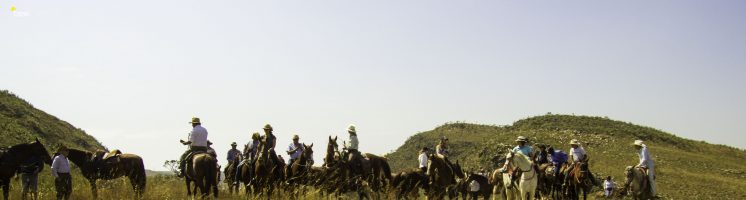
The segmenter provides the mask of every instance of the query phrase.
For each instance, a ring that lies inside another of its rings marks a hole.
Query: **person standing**
[[[22,185],[22,195],[21,199],[26,199],[30,191],[33,200],[38,199],[38,192],[37,188],[38,182],[38,175],[43,169],[44,164],[42,159],[38,156],[31,156],[28,160],[21,165],[19,171],[21,173]]]
[[[187,161],[187,157],[193,152],[199,151],[204,152],[208,152],[208,134],[207,130],[203,127],[201,125],[200,119],[194,116],[190,122],[193,128],[189,135],[189,141],[185,141],[181,140],[179,141],[184,145],[189,145],[188,150],[184,152],[180,158],[180,163],[179,167],[180,171],[179,177],[184,177],[186,172],[185,166]]]
[[[423,147],[420,152],[418,159],[418,163],[419,163],[418,167],[423,174],[425,174],[427,171],[428,159],[428,153],[429,149],[427,147]]]
[[[604,182],[604,194],[606,198],[610,198],[613,193],[613,191],[615,187],[615,185],[611,178],[611,176],[607,176],[606,180]]]
[[[649,181],[651,196],[656,197],[656,188],[655,179],[654,166],[653,161],[648,149],[647,145],[641,140],[635,140],[633,144],[638,151],[639,162],[636,167],[646,169]]]
[[[55,187],[57,194],[57,199],[59,200],[63,199],[68,200],[72,191],[72,182],[70,174],[70,169],[69,162],[67,158],[69,151],[65,146],[61,146],[58,150],[58,154],[53,160],[51,168],[52,174],[55,178]]]
[[[476,180],[471,180],[471,181],[469,184],[469,191],[472,200],[477,200],[478,198],[479,193],[480,189],[480,185],[478,181]]]

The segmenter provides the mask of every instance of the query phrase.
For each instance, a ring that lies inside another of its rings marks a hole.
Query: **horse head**
[[[461,167],[459,163],[459,160],[457,160],[455,164],[454,164],[452,168],[453,171],[456,175],[457,176],[462,179],[465,178],[465,174]]]
[[[47,150],[43,144],[36,138],[34,142],[32,144],[31,142],[32,151],[34,155],[40,155],[44,162],[51,166],[52,162],[52,159],[49,154]]]

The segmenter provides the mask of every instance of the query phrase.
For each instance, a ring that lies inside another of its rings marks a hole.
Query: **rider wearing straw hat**
[[[201,126],[201,122],[199,118],[193,117],[190,123],[193,128],[189,135],[189,141],[180,140],[181,143],[185,145],[189,145],[189,149],[183,153],[181,157],[179,166],[180,172],[179,177],[183,177],[185,173],[185,168],[187,157],[193,152],[199,151],[203,152],[207,152],[208,148],[208,139],[207,141],[208,134],[207,130]]]
[[[512,149],[511,152],[516,153],[520,152],[520,153],[525,155],[529,157],[533,160],[533,150],[531,146],[525,144],[529,141],[528,140],[525,136],[518,136],[516,140],[515,141],[518,145]],[[508,169],[507,165],[510,163],[506,162],[505,162],[504,166],[499,170],[503,173],[507,172]]]
[[[576,139],[572,139],[569,143],[571,147],[568,161],[570,162],[567,169],[565,170],[568,174],[565,174],[565,182],[567,182],[569,178],[569,175],[572,171],[577,163],[583,162],[587,162],[588,160],[588,156],[584,148],[582,147],[580,142]],[[593,184],[593,185],[597,185],[597,181],[595,179],[594,175],[590,171],[590,169],[588,169],[589,178],[590,178]]]
[[[227,158],[229,165],[233,163],[235,159],[240,158],[241,154],[241,153],[237,148],[237,144],[236,142],[232,142],[231,147],[227,154]]]
[[[349,155],[348,156],[348,161],[353,164],[353,167],[361,172],[363,171],[362,161],[363,157],[359,151],[359,141],[357,137],[356,126],[352,124],[348,126],[347,131],[349,134],[349,143],[345,143],[345,148],[347,151]]]
[[[640,168],[647,169],[647,172],[649,181],[650,189],[652,196],[656,196],[656,186],[655,181],[654,166],[652,158],[649,152],[646,144],[641,140],[635,140],[633,145],[638,151],[639,163],[636,167]]]

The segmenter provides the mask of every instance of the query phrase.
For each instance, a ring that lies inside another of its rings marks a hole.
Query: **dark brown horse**
[[[191,159],[191,164],[186,166],[185,181],[187,189],[188,195],[190,195],[190,185],[193,181],[198,189],[199,187],[201,194],[202,192],[201,198],[204,198],[210,195],[211,189],[215,198],[219,197],[218,196],[218,190],[217,185],[218,181],[219,171],[217,163],[217,159],[210,154],[205,152],[198,152],[193,155]],[[196,195],[197,191],[195,190],[193,194]]]
[[[589,169],[587,161],[585,162],[577,162],[571,173],[568,174],[569,178],[566,190],[568,195],[570,199],[579,199],[579,195],[583,194],[583,199],[587,199],[587,195],[593,187],[593,185],[590,179]]]
[[[26,161],[31,157],[36,156],[41,159],[47,164],[51,165],[52,159],[44,146],[36,139],[34,142],[15,145],[7,149],[0,150],[0,185],[3,189],[3,198],[7,200],[9,193],[10,179],[14,176],[19,165]]]
[[[307,145],[303,144],[303,150],[301,155],[294,162],[290,164],[289,168],[286,172],[286,180],[291,183],[305,182],[312,165],[313,149],[312,151],[313,143],[311,145]]]
[[[268,137],[265,137],[260,143],[260,147],[258,153],[257,159],[255,163],[254,172],[254,179],[252,182],[252,186],[255,194],[260,194],[263,189],[268,199],[271,199],[271,195],[279,182],[283,179],[284,175],[283,176],[285,164],[279,162],[277,158],[271,158],[271,152],[270,145],[268,145]]]
[[[96,160],[102,158],[97,158],[96,154],[86,151],[70,148],[68,158],[71,161],[80,168],[83,176],[89,181],[94,199],[97,198],[97,188],[96,181],[100,179],[103,180],[109,180],[121,177],[128,177],[135,193],[135,196],[138,200],[142,198],[145,191],[146,181],[146,174],[142,158],[133,154],[122,154],[115,157],[111,157],[105,160]]]
[[[447,195],[452,198],[455,197],[456,185],[456,177],[464,179],[465,175],[462,170],[457,160],[456,164],[449,163],[445,158],[433,154],[428,157],[430,161],[427,168],[427,173],[430,179],[429,190],[427,193],[428,199],[443,199]]]
[[[233,184],[241,177],[236,177],[237,167],[241,160],[240,156],[236,156],[232,162],[227,165],[224,171],[224,178],[225,176],[224,182],[228,185],[228,189],[231,194],[235,192],[236,193],[238,192],[239,188],[237,184]]]
[[[392,176],[391,184],[391,188],[396,192],[396,199],[408,199],[410,198],[415,199],[419,199],[419,189],[428,190],[428,180],[426,175],[419,169],[412,169],[407,171],[399,172]]]

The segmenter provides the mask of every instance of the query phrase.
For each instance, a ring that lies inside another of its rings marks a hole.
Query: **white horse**
[[[537,187],[538,177],[537,171],[534,169],[533,164],[529,157],[519,152],[514,154],[512,151],[506,155],[506,160],[511,168],[515,165],[515,170],[522,172],[522,173],[518,187],[519,192],[518,194],[519,199],[528,200],[533,199]],[[516,198],[510,196],[516,196],[508,193],[513,193],[516,191],[508,191],[508,187],[511,181],[507,174],[503,174],[503,181],[506,185],[506,196],[510,199]]]
[[[492,174],[492,178],[494,186],[495,187],[492,191],[492,199],[497,200],[498,196],[502,196],[501,193],[502,191],[504,195],[505,199],[510,200],[516,199],[520,192],[516,186],[512,185],[509,174],[500,172],[500,169],[496,169]],[[508,168],[515,171],[515,168],[510,163],[506,163]],[[496,182],[498,178],[502,183]],[[505,188],[504,192],[500,187]],[[498,177],[502,176],[502,178],[499,178]]]

